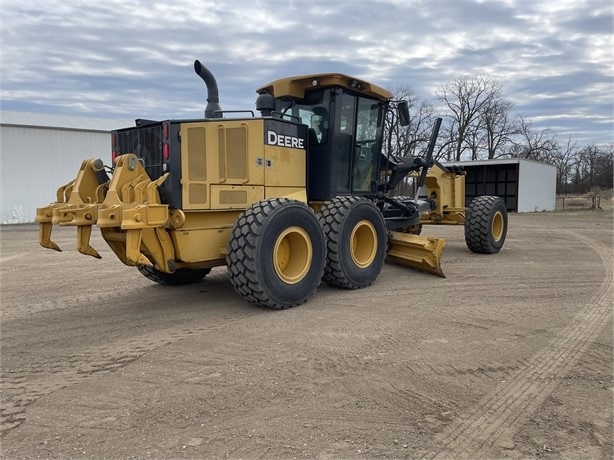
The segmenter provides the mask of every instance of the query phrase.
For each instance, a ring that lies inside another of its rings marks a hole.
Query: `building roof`
[[[541,162],[539,161],[521,158],[505,158],[503,159],[475,160],[463,161],[440,162],[445,166],[460,166],[464,167],[471,166],[479,166],[500,165],[504,165],[526,163],[533,163],[542,165],[547,166],[556,167],[548,163]]]
[[[0,111],[0,125],[5,126],[34,127],[43,128],[106,132],[134,125],[134,120],[124,119],[112,119],[76,116],[44,113],[24,112]]]

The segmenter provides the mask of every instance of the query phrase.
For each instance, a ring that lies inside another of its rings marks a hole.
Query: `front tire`
[[[324,234],[314,213],[305,203],[284,198],[276,198],[262,201],[254,204],[243,212],[234,226],[229,240],[226,260],[231,283],[237,292],[245,299],[253,304],[272,309],[283,309],[299,305],[305,302],[312,296],[319,284],[323,273],[326,253]]]
[[[319,217],[326,236],[328,252],[326,266],[323,279],[327,284],[340,288],[351,289],[358,289],[370,285],[378,276],[383,266],[386,254],[387,234],[385,223],[382,215],[378,208],[368,199],[352,196],[341,196],[333,199],[321,210]]]
[[[151,266],[138,266],[137,268],[142,275],[154,282],[164,285],[176,286],[193,284],[202,280],[211,270],[210,268],[206,269],[195,269],[181,268],[172,273],[165,273]]]
[[[507,234],[508,216],[506,207],[504,202],[500,197],[494,196],[478,196],[472,200],[466,212],[465,225],[465,239],[467,246],[471,251],[476,253],[491,254],[498,253],[502,248]]]

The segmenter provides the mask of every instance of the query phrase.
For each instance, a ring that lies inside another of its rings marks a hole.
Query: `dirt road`
[[[97,236],[92,241],[104,258],[98,261],[74,252],[74,229],[54,230],[55,240],[66,250],[61,254],[38,247],[35,226],[1,227],[1,458],[483,458],[613,458],[613,360],[612,323],[614,272],[612,211],[511,215],[507,242],[501,254],[486,257],[470,253],[464,245],[462,228],[428,228],[423,232],[448,238],[443,258],[444,279],[387,264],[377,281],[365,290],[347,291],[322,286],[308,304],[285,311],[268,311],[245,304],[233,291],[224,269],[215,269],[201,284],[172,288],[154,285],[135,270],[120,264]]]

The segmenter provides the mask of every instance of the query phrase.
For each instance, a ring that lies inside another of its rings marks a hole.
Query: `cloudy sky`
[[[193,73],[193,59],[199,59],[216,75],[223,110],[254,109],[256,87],[285,76],[325,72],[340,72],[366,79],[386,88],[410,87],[421,97],[433,100],[436,89],[461,76],[487,74],[502,83],[504,95],[516,105],[515,113],[523,114],[539,128],[551,128],[564,140],[569,136],[583,144],[614,141],[614,114],[613,55],[614,9],[612,0],[504,0],[500,1],[458,0],[164,0],[0,0],[1,38],[1,102],[3,110],[54,113],[116,118],[192,118],[202,116],[206,97],[203,82]]]

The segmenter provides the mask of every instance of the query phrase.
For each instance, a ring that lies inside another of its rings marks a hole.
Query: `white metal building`
[[[118,120],[35,113],[1,111],[0,119],[0,224],[34,222],[37,207],[42,207],[54,201],[57,188],[75,178],[83,159],[99,158],[109,165],[111,153],[110,130],[134,125],[134,120]]]
[[[556,201],[556,167],[552,165],[525,159],[503,159],[499,160],[467,161],[445,163],[444,166],[462,166],[467,173],[465,194],[467,206],[474,197],[480,195],[496,195],[503,198],[509,211],[524,212],[551,211],[555,209]]]

